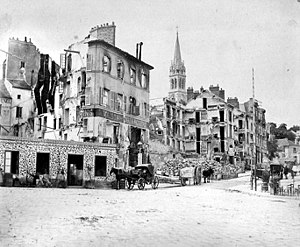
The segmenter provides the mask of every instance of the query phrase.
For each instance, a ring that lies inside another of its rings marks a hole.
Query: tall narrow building
[[[186,78],[184,62],[181,58],[180,43],[179,45],[178,30],[175,45],[174,57],[171,63],[169,76],[170,80],[170,83],[169,98],[177,102],[182,102],[186,103],[187,99],[186,86]]]

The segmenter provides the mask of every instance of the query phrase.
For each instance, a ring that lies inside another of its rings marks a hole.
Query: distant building
[[[259,107],[256,101],[255,106],[255,124],[251,106],[253,101],[249,101],[243,104],[240,104],[237,97],[229,98],[225,102],[225,91],[217,85],[211,85],[207,91],[202,86],[199,90],[195,90],[191,87],[186,88],[186,70],[183,60],[182,61],[178,35],[177,32],[175,47],[174,57],[171,63],[169,74],[169,80],[170,88],[168,93],[168,97],[164,98],[162,105],[152,104],[151,116],[150,133],[151,137],[161,141],[166,145],[171,147],[173,152],[177,152],[182,154],[203,157],[220,161],[228,160],[232,163],[239,161],[244,161],[251,166],[256,156],[256,162],[260,163],[267,152],[267,128],[265,120],[265,110]],[[254,141],[256,147],[254,150]]]

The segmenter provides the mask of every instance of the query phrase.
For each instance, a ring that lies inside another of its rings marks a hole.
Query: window
[[[47,127],[47,117],[45,115],[44,120],[44,125],[43,126],[45,131]]]
[[[67,58],[67,71],[70,72],[72,68],[72,54],[69,54]]]
[[[174,82],[174,87],[176,90],[177,86],[177,79],[175,77]]]
[[[56,122],[56,118],[54,118],[53,123],[53,129],[55,130],[57,127]]]
[[[142,88],[147,88],[148,81],[148,77],[145,71],[143,69],[142,74]]]
[[[107,173],[107,157],[105,156],[95,156],[95,176],[99,176],[106,177]]]
[[[232,120],[232,115],[231,111],[228,111],[229,121],[230,123]]]
[[[107,72],[111,72],[110,71],[111,66],[110,59],[109,57],[105,55],[103,58],[103,71],[109,73]]]
[[[118,111],[122,111],[122,106],[123,108],[122,104],[123,100],[123,95],[122,94],[118,94],[117,97],[116,110]]]
[[[17,99],[21,99],[21,95],[17,95]]]
[[[118,61],[117,66],[117,76],[119,79],[123,79],[124,73],[124,65],[122,61]]]
[[[103,89],[103,105],[108,106],[109,104],[109,99],[108,101],[109,94],[109,90],[107,89]]]
[[[19,172],[19,152],[17,151],[5,151],[5,164],[4,169],[5,173],[10,173],[17,174],[18,176]]]
[[[16,110],[16,118],[22,118],[22,107],[17,107]]]
[[[21,61],[21,65],[20,68],[25,68],[25,62],[23,61]]]
[[[206,109],[207,109],[207,98],[203,98],[203,108]]]
[[[130,68],[130,83],[135,85],[136,81],[136,70],[132,68]]]
[[[297,149],[295,148],[293,148],[293,153],[297,153]]]
[[[201,120],[207,120],[207,115],[208,117],[207,112],[207,111],[201,111]]]
[[[87,54],[87,63],[86,67],[87,65],[87,70],[91,70],[92,68],[92,55],[91,54]]]
[[[200,112],[198,111],[196,111],[196,123],[200,123]]]
[[[1,117],[2,109],[2,104],[0,104],[0,115]]]
[[[67,125],[68,127],[69,123],[69,111],[70,113],[69,108],[66,108],[65,111],[64,117],[64,121],[65,125]]]

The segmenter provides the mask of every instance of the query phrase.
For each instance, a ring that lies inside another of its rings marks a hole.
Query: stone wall
[[[0,137],[0,167],[4,171],[5,157],[5,151],[19,151],[19,173],[19,177],[25,177],[28,170],[30,174],[34,174],[36,170],[36,160],[38,152],[45,152],[50,154],[49,175],[54,178],[62,167],[67,171],[68,163],[68,154],[84,155],[83,170],[83,180],[87,180],[89,177],[87,167],[91,167],[92,178],[96,180],[108,180],[110,169],[115,165],[116,151],[115,145],[77,142],[65,141],[31,139],[7,137]],[[94,177],[95,172],[94,170],[95,162],[95,155],[106,156],[107,158],[107,177]]]

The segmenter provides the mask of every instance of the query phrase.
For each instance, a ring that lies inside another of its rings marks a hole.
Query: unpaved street
[[[290,246],[300,246],[300,199],[266,195],[257,195],[219,189],[223,187],[227,189],[249,185],[249,178],[245,177],[229,181],[217,181],[199,186],[178,187],[173,185],[160,185],[158,190],[153,190],[148,185],[145,191],[110,190],[66,189],[20,188],[10,188],[0,187],[0,246],[146,246]]]

